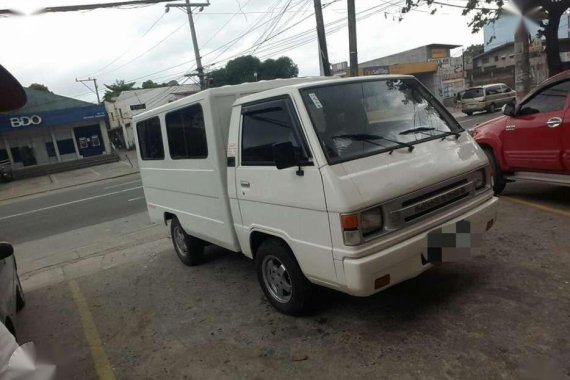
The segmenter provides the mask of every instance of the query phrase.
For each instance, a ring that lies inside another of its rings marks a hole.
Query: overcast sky
[[[95,95],[81,84],[75,82],[75,78],[96,77],[101,87],[118,79],[142,81],[149,79],[157,81],[184,80],[183,74],[195,69],[191,38],[186,16],[181,10],[172,9],[167,14],[163,3],[139,8],[121,9],[103,9],[91,11],[0,18],[0,32],[3,44],[1,63],[26,86],[34,82],[46,84],[54,93],[90,101],[95,101]],[[254,53],[263,59],[288,55],[298,64],[300,76],[319,75],[319,69],[316,41],[312,34],[287,39],[301,32],[314,30],[313,0],[293,0],[276,26],[272,22],[289,0],[211,0],[211,5],[196,16],[196,28],[204,66],[222,64],[269,37]],[[369,16],[357,21],[358,55],[360,62],[369,60],[430,43],[446,43],[466,46],[483,42],[482,34],[473,35],[467,25],[468,18],[461,16],[460,9],[444,6],[433,16],[423,8],[405,15],[403,21],[398,21],[402,1],[356,0],[356,8],[361,17]],[[346,24],[346,0],[322,0],[323,4],[332,3],[324,9],[325,24],[340,21],[326,29],[330,62],[348,61],[348,38]],[[0,0],[0,7],[19,10],[28,14],[39,8],[49,6],[92,3],[98,0]],[[254,30],[239,39],[232,41],[256,25]],[[311,40],[303,46],[293,45]]]

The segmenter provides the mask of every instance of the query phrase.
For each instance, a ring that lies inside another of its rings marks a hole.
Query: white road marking
[[[104,194],[99,195],[85,198],[73,201],[63,203],[41,208],[29,211],[11,215],[2,217],[0,217],[0,221],[11,219],[17,217],[31,214],[56,208],[63,207],[69,205],[83,202],[91,200],[105,197],[122,193],[135,190],[142,188],[142,186],[139,186],[127,189],[126,189]]]
[[[144,199],[144,196],[140,196],[142,197],[131,198],[133,199],[128,199],[128,202],[135,201],[135,200]]]
[[[120,187],[126,185],[135,183],[143,181],[140,179],[139,179],[131,181],[122,183],[109,186],[102,188],[105,190],[113,188]]]

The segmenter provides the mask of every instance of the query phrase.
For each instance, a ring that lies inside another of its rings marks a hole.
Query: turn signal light
[[[343,230],[354,230],[358,229],[359,225],[358,216],[355,214],[348,214],[346,215],[341,215],[341,223]]]

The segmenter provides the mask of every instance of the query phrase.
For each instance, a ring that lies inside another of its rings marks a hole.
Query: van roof
[[[211,96],[217,96],[253,93],[257,93],[276,88],[278,88],[300,83],[314,82],[323,80],[327,77],[302,77],[300,78],[279,79],[269,80],[264,80],[256,82],[251,82],[235,85],[229,85],[208,89],[160,106],[155,108],[150,109],[134,116],[133,121],[144,119],[174,108],[178,108],[187,104],[193,103]]]
[[[411,75],[372,75],[370,76],[342,78],[329,78],[323,79],[323,77],[319,77],[320,80],[316,81],[307,81],[288,85],[280,87],[276,87],[257,93],[242,97],[236,100],[234,106],[258,100],[268,95],[272,96],[276,92],[282,93],[285,90],[294,88],[297,89],[301,89],[309,87],[332,85],[334,84],[343,83],[358,82],[382,79],[404,79],[415,78]]]
[[[492,84],[487,84],[478,86],[474,86],[467,89],[466,91],[473,89],[487,88],[493,86],[502,85],[506,86],[506,84],[504,83],[494,83]]]

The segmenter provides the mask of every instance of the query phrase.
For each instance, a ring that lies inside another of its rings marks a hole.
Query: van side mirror
[[[0,260],[3,260],[13,255],[14,251],[13,246],[10,244],[6,242],[0,242]]]
[[[507,116],[514,117],[516,116],[516,109],[514,101],[509,103],[507,103],[504,107],[503,113]]]
[[[272,145],[273,159],[278,170],[279,169],[283,169],[293,167],[298,165],[298,161],[295,154],[292,142],[284,142]]]

